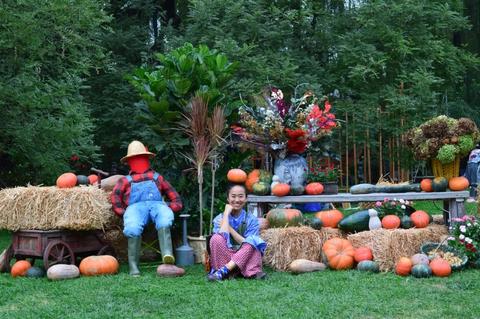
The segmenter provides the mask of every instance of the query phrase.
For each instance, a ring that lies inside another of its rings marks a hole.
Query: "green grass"
[[[185,276],[181,278],[159,278],[155,276],[156,264],[144,264],[141,268],[143,275],[139,278],[131,278],[127,273],[127,268],[124,264],[117,276],[85,277],[67,281],[53,282],[46,279],[11,278],[9,274],[0,274],[0,318],[202,318],[321,318],[334,316],[343,318],[478,318],[480,313],[478,298],[480,290],[480,270],[469,270],[455,273],[449,278],[416,279],[412,277],[400,277],[391,273],[369,274],[352,271],[327,271],[295,276],[266,269],[270,277],[265,281],[233,280],[217,283],[206,282],[202,266],[187,267]],[[10,241],[8,232],[0,232],[0,250],[4,249]],[[422,203],[419,208],[428,210],[433,208]],[[476,210],[476,206],[468,210]]]

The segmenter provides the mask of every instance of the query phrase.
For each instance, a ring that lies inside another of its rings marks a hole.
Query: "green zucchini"
[[[344,231],[349,232],[357,232],[369,230],[369,220],[370,216],[369,215],[368,210],[364,210],[352,214],[343,218],[338,224],[338,228]]]
[[[416,183],[412,184],[388,185],[383,185],[363,184],[359,184],[355,185],[350,188],[350,194],[357,194],[380,193],[394,193],[417,192],[421,192],[420,184]]]
[[[376,186],[372,184],[362,183],[364,184],[359,184],[355,185],[350,188],[350,193],[353,194],[365,194],[372,193],[376,192]]]

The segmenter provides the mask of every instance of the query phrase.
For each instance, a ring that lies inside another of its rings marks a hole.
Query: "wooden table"
[[[312,195],[290,196],[279,197],[275,196],[266,196],[248,195],[248,211],[259,217],[263,216],[267,209],[267,204],[290,203],[334,203],[357,202],[363,202],[382,201],[386,198],[393,199],[400,199],[416,201],[419,200],[442,200],[444,203],[444,215],[445,223],[449,226],[451,218],[459,218],[466,215],[464,203],[465,199],[469,197],[469,191],[460,191],[456,192],[450,191],[445,192],[418,192],[396,193],[381,193],[359,194],[341,193],[333,195]]]

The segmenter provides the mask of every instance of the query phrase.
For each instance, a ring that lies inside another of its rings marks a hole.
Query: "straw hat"
[[[142,143],[138,141],[133,141],[128,145],[127,155],[122,158],[121,161],[125,161],[129,158],[140,155],[148,155],[152,157],[156,155],[152,153],[147,150],[143,143]]]

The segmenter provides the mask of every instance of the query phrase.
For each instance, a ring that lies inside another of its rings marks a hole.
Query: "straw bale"
[[[102,230],[118,223],[118,219],[111,210],[111,205],[108,193],[94,186],[84,186],[62,189],[55,187],[26,186],[4,189],[0,191],[0,228],[12,231],[23,230],[53,230],[57,229],[76,230]]]
[[[296,259],[305,259],[313,261],[321,261],[321,249],[325,241],[334,237],[344,237],[344,235],[340,230],[331,228],[323,228],[320,230],[315,230],[309,227],[289,227],[287,228],[273,228],[265,230],[261,234],[262,238],[267,242],[267,247],[263,259],[264,263],[279,271],[287,271],[290,263]]]
[[[439,242],[449,232],[445,226],[432,224],[426,228],[398,229],[392,230],[380,229],[352,234],[347,237],[355,248],[365,246],[371,249],[375,260],[379,265],[380,270],[384,271],[388,271],[393,269],[397,260],[401,257],[405,256],[409,257],[419,252],[420,247],[423,243],[428,241],[435,242]]]

